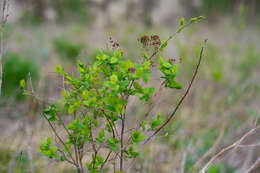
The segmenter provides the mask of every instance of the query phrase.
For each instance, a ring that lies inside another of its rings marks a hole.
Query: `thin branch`
[[[59,151],[63,156],[66,160],[67,161],[73,165],[76,166],[74,162],[68,159],[63,151],[59,149],[56,150]]]
[[[32,95],[34,95],[34,91],[32,82],[31,73],[29,71],[28,76],[29,83],[30,81]]]
[[[121,138],[120,142],[121,146],[121,150],[120,163],[120,170],[122,173],[123,169],[123,161],[124,147],[124,136],[125,122],[125,112],[121,117],[122,121],[121,134]]]
[[[195,169],[199,167],[204,160],[216,150],[217,146],[219,146],[220,143],[222,138],[223,138],[225,130],[225,126],[223,126],[218,137],[213,145],[200,159],[196,162],[192,168],[193,169]]]
[[[185,173],[185,165],[187,154],[185,151],[183,154],[181,165],[181,173]]]
[[[169,36],[169,38],[164,42],[167,42],[174,38],[174,36],[175,38],[177,34],[181,32],[179,32],[179,27],[173,34]],[[156,55],[160,52],[160,50],[163,45],[161,45],[158,49],[157,48],[155,52],[153,52],[153,53],[148,59],[150,60]],[[184,29],[190,25],[192,24],[190,23],[188,23],[184,25],[183,28]]]
[[[153,109],[154,105],[155,105],[155,101],[157,97],[162,90],[163,88],[163,84],[164,86],[165,82],[162,82],[160,85],[160,86],[153,96],[152,98],[152,102],[147,109],[147,110],[141,122],[137,124],[139,125],[137,126],[136,130],[138,130],[140,128],[145,120],[149,115]]]
[[[45,114],[41,113],[40,113],[47,121],[55,135],[59,140],[61,142],[65,149],[67,148],[65,143],[58,134],[56,130],[49,120]],[[71,155],[70,157],[73,161],[75,166],[77,167],[79,167],[75,165],[77,165],[75,161]]]
[[[3,0],[2,7],[2,13],[1,22],[0,26],[1,24],[0,37],[0,94],[1,96],[2,80],[3,75],[2,73],[3,71],[2,66],[2,62],[4,47],[4,38],[3,38],[5,25],[6,25],[9,14],[8,15],[9,4],[9,0]]]
[[[115,135],[115,130],[114,129],[115,127],[113,126],[113,123],[109,119],[106,113],[104,112],[104,110],[102,110],[103,113],[107,121],[108,121],[109,124],[111,129],[112,130],[113,138],[115,138],[116,137],[116,135]],[[119,136],[118,133],[117,133],[117,136]],[[116,132],[117,132],[117,131]]]
[[[211,164],[218,158],[223,155],[227,152],[235,148],[240,145],[241,142],[247,137],[253,133],[257,130],[260,129],[260,125],[258,126],[253,129],[252,129],[244,135],[241,138],[231,145],[230,145],[227,147],[223,149],[210,159],[207,163],[199,173],[206,173]]]
[[[96,159],[96,158],[98,151],[95,144],[92,132],[92,128],[90,131],[91,142],[94,153],[94,160],[93,158],[94,161],[92,167],[93,165],[93,169],[95,167]]]
[[[112,152],[111,150],[106,157],[106,158],[102,165],[100,169],[100,172],[102,170],[104,166],[107,162],[108,161],[110,156]]]
[[[149,137],[148,137],[144,143],[144,144],[148,143],[151,139],[165,127],[175,115],[178,110],[182,104],[184,100],[188,94],[195,79],[198,73],[199,67],[200,66],[203,55],[204,48],[207,41],[207,40],[208,39],[204,40],[204,43],[201,49],[200,54],[199,60],[197,64],[196,68],[189,85],[186,91],[182,97],[173,111],[164,123]]]
[[[245,173],[250,173],[260,166],[260,158],[258,158],[250,168],[245,171]]]

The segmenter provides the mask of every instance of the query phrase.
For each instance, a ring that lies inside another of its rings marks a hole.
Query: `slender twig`
[[[126,110],[127,104],[124,107],[121,108],[124,109],[124,113],[122,114],[121,115],[122,124],[121,129],[120,144],[121,151],[120,152],[120,163],[119,168],[121,172],[122,172],[124,168],[123,163],[124,165],[124,151],[125,153],[124,142],[125,128],[126,114]],[[133,86],[133,84],[135,80],[132,80],[129,85],[128,88],[129,91]],[[126,96],[127,103],[130,96],[130,94],[129,92]]]
[[[2,6],[2,10],[0,27],[1,27],[0,34],[0,94],[1,96],[2,80],[3,75],[2,73],[3,71],[2,66],[2,62],[4,47],[4,37],[3,39],[5,25],[6,25],[9,14],[8,13],[9,4],[9,0],[3,0]]]
[[[113,137],[113,138],[117,137],[115,135],[115,132],[113,124],[109,119],[107,115],[104,111],[103,109],[102,111],[106,119],[107,120],[112,131]],[[119,136],[118,133],[117,136]]]
[[[31,73],[29,71],[28,75],[28,79],[30,83],[31,87],[31,91],[34,96],[34,91],[32,81]]]
[[[185,151],[183,154],[181,165],[181,171],[180,169],[181,172],[179,173],[185,173],[185,165],[187,154]]]
[[[67,148],[65,143],[61,138],[54,127],[45,114],[41,113],[40,113],[47,121],[55,135],[59,140],[61,142],[65,149]],[[69,157],[73,160],[75,166],[78,167],[78,166],[72,156]]]
[[[19,139],[18,142],[18,146],[17,144],[16,150],[9,163],[8,162],[8,167],[6,172],[8,173],[12,173],[15,166],[17,157],[20,151],[22,144],[24,141],[24,131],[23,133],[22,129],[21,127],[22,134]]]
[[[121,117],[122,121],[121,134],[121,138],[120,142],[121,146],[121,150],[120,163],[120,170],[122,173],[123,169],[123,159],[124,149],[123,151],[124,147],[124,136],[125,122],[125,115],[124,113]]]
[[[72,161],[68,159],[63,151],[59,149],[56,150],[59,151],[63,156],[66,160],[67,161],[75,166],[76,166],[73,161]]]
[[[199,173],[206,173],[211,164],[218,158],[223,155],[227,152],[235,148],[240,145],[241,142],[247,137],[253,133],[257,130],[260,129],[260,125],[258,126],[253,129],[252,129],[244,135],[238,140],[234,143],[230,145],[223,149],[210,159],[207,163]]]
[[[108,161],[110,156],[112,152],[111,150],[106,157],[106,158],[102,165],[101,164],[100,172],[102,170],[104,166],[107,162]]]
[[[223,138],[225,130],[225,126],[223,126],[218,137],[213,145],[200,159],[196,162],[192,168],[193,169],[194,169],[198,168],[201,164],[208,156],[214,152],[219,145],[221,141],[222,137]]]
[[[61,142],[65,149],[67,148],[65,143],[61,138],[52,124],[49,120],[47,116],[44,113],[40,112],[41,115],[46,119],[48,123],[55,135],[59,140]],[[37,96],[35,95],[32,83],[32,80],[29,72],[29,81],[31,85],[31,89],[32,95],[37,102],[39,103],[39,100]],[[70,159],[71,157],[72,162],[68,161],[70,163],[74,165],[78,170],[79,165],[76,162],[73,157],[69,155]],[[65,124],[61,121],[63,125],[64,128],[67,129],[65,126]],[[68,131],[66,132],[69,134],[71,134]]]
[[[163,84],[164,86],[165,82],[162,82],[160,85],[160,86],[153,96],[151,100],[152,100],[152,102],[147,109],[147,110],[143,118],[136,128],[137,131],[140,127],[141,127],[143,123],[149,115],[153,109],[154,105],[155,105],[155,101],[157,97],[162,90],[163,88]]]
[[[93,165],[92,165],[94,169],[95,166],[96,158],[98,151],[95,144],[92,132],[92,128],[90,131],[91,142],[93,151],[94,151],[94,160],[93,158],[94,162],[93,160]]]
[[[246,170],[245,173],[250,173],[256,169],[256,168],[260,166],[260,158],[258,158],[249,169]]]
[[[21,171],[21,165],[22,161],[23,151],[21,151],[19,161],[18,169],[18,173],[22,172]]]
[[[179,29],[179,27],[173,34],[169,36],[169,38],[164,42],[167,42],[174,38],[179,32],[180,34]],[[163,45],[162,45],[157,49],[156,49],[153,53],[148,59],[150,60],[156,55],[160,52],[160,50]],[[183,28],[184,29],[190,25],[192,24],[190,23],[188,23],[184,25]]]
[[[163,124],[149,137],[145,140],[144,144],[148,143],[151,139],[165,127],[175,115],[178,110],[182,104],[184,100],[188,94],[195,79],[198,73],[199,67],[200,66],[203,55],[204,48],[207,41],[207,38],[204,42],[204,43],[201,49],[200,54],[199,60],[197,64],[196,68],[189,85],[186,91],[182,97],[181,98],[177,105],[173,111]]]

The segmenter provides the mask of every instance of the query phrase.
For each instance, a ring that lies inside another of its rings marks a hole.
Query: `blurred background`
[[[246,132],[260,123],[260,0],[254,0],[10,0],[10,16],[4,32],[5,45],[3,61],[3,80],[2,93],[0,101],[0,172],[14,173],[20,171],[24,173],[74,173],[73,169],[64,163],[53,162],[41,155],[38,151],[41,140],[45,139],[51,132],[48,126],[39,113],[46,102],[51,102],[59,98],[62,81],[55,73],[55,66],[61,64],[67,71],[74,71],[77,60],[90,63],[95,59],[95,55],[100,51],[107,48],[108,38],[112,37],[120,43],[126,57],[136,60],[141,56],[142,49],[136,39],[143,35],[157,34],[164,40],[177,30],[180,18],[184,16],[187,21],[191,17],[203,15],[207,19],[187,28],[171,42],[162,56],[166,58],[176,58],[179,64],[180,73],[178,78],[186,87],[191,77],[203,40],[208,39],[204,58],[196,81],[187,99],[175,118],[159,136],[155,138],[154,142],[145,148],[132,172],[151,173],[181,173],[188,172],[193,165],[200,169],[209,158],[222,148],[234,142]],[[216,161],[211,173],[243,173],[260,157],[260,144],[253,147],[238,147]],[[164,90],[157,102],[157,107],[152,111],[167,114],[176,103],[181,94],[172,90]],[[43,101],[43,105],[39,105],[34,99],[23,96],[19,84],[20,79],[27,79],[29,71],[33,82],[33,88],[38,97]],[[260,135],[259,131],[245,140],[243,144],[259,144]],[[131,111],[137,117],[145,111],[145,106],[139,106],[131,103]],[[157,74],[150,84],[156,86],[160,83]],[[260,168],[254,172],[260,172]]]

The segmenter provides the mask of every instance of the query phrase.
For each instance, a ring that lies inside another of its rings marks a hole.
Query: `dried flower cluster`
[[[142,45],[143,48],[147,48],[152,47],[155,49],[158,49],[161,45],[161,41],[159,36],[157,35],[153,35],[149,36],[145,35],[143,36],[139,39],[139,40]]]

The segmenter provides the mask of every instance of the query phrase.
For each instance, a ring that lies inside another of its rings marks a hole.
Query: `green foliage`
[[[76,62],[78,58],[79,55],[84,48],[84,45],[79,43],[75,44],[65,38],[61,37],[56,39],[53,41],[54,49],[55,47],[55,52],[58,54],[59,58],[67,60],[71,62]]]
[[[20,21],[24,24],[29,24],[38,25],[43,22],[43,19],[39,16],[38,16],[32,11],[26,10],[28,11],[23,12],[22,17],[21,15]]]
[[[51,139],[49,138],[47,138],[46,142],[42,142],[40,146],[40,152],[44,155],[52,159],[55,158],[59,157],[58,156],[57,151],[57,147],[51,147]],[[65,158],[61,157],[61,161],[65,160],[63,159]]]
[[[131,134],[131,138],[134,145],[135,144],[142,142],[144,139],[145,141],[146,136],[144,136],[140,133],[142,132],[137,131],[133,131]]]
[[[37,81],[39,74],[39,70],[38,66],[33,60],[29,59],[24,59],[19,55],[15,53],[11,53],[13,54],[8,54],[3,60],[3,74],[2,95],[5,96],[13,96],[17,98],[18,100],[23,98],[22,93],[23,92],[19,89],[19,85],[24,88],[25,83],[26,82],[21,80],[27,79],[27,77],[30,71],[32,81]]]
[[[66,157],[57,152],[57,147],[51,147],[51,141],[49,137],[40,147],[40,151],[46,156],[53,159],[58,158],[65,161],[71,154],[72,146],[75,145],[79,147],[85,144],[107,146],[113,152],[120,152],[120,141],[115,135],[115,125],[118,121],[122,121],[126,115],[125,110],[129,96],[136,96],[142,101],[148,102],[154,94],[154,88],[141,86],[141,82],[148,83],[151,73],[151,60],[144,58],[141,64],[135,63],[128,59],[122,57],[123,53],[120,49],[109,53],[101,53],[97,54],[95,62],[90,66],[78,61],[78,75],[68,74],[59,64],[56,68],[57,74],[64,76],[67,89],[62,92],[63,99],[58,102],[61,104],[51,104],[48,108],[44,109],[43,114],[50,123],[56,123],[61,124],[62,114],[66,114],[75,117],[66,127],[68,133],[67,139],[63,142],[67,145],[64,151]],[[179,89],[181,85],[175,81],[178,70],[177,65],[169,61],[160,60],[159,70],[163,73],[165,87]],[[139,131],[131,131],[131,144],[123,151],[128,159],[138,157],[139,153],[135,149],[138,144],[147,138]],[[91,161],[86,163],[86,166],[91,173],[98,172],[103,163],[104,158],[94,153]],[[149,129],[145,129],[145,122],[142,123],[142,130],[154,130],[162,124],[163,120],[158,113],[157,118],[151,120]],[[107,120],[104,129],[100,123],[101,119]],[[93,134],[93,129],[99,129],[97,134]],[[24,86],[23,81],[21,85]],[[84,111],[88,113],[83,114]],[[81,111],[80,115],[77,114]]]
[[[12,156],[14,153],[10,150],[6,148],[2,148],[1,146],[0,151],[1,155],[0,156],[0,172],[7,172],[8,167],[8,163],[9,163],[12,157]]]
[[[208,173],[221,173],[221,168],[222,167],[218,166],[211,165],[208,171]]]
[[[160,59],[160,65],[159,69],[164,75],[160,78],[163,78],[165,80],[164,83],[166,88],[170,88],[181,89],[182,87],[181,83],[179,83],[175,81],[177,74],[178,70],[178,66],[177,64],[173,64],[173,62],[171,60],[165,61],[161,58]]]
[[[150,132],[158,132],[166,120],[161,117],[160,113],[154,118],[143,120],[134,129],[128,126],[132,123],[127,122],[130,115],[126,111],[130,96],[139,98],[140,102],[149,103],[155,95],[155,88],[149,87],[149,83],[152,73],[152,67],[157,66],[156,71],[160,72],[162,81],[161,86],[173,89],[181,89],[182,85],[176,81],[178,73],[178,66],[171,59],[165,60],[161,57],[158,65],[153,60],[154,52],[159,53],[159,45],[150,55],[143,53],[142,57],[137,63],[125,58],[125,55],[121,49],[117,49],[112,51],[101,51],[96,53],[95,61],[91,64],[86,64],[80,61],[77,64],[77,73],[68,73],[60,65],[56,66],[56,73],[64,78],[64,88],[62,92],[62,99],[43,110],[43,115],[52,127],[53,130],[61,145],[52,147],[50,138],[41,144],[40,149],[42,154],[52,159],[59,159],[62,161],[66,161],[76,166],[78,172],[81,173],[82,169],[86,169],[91,173],[99,173],[105,164],[112,163],[108,162],[110,155],[119,156],[115,161],[120,160],[120,163],[128,160],[139,156],[140,145],[148,141]],[[61,39],[55,42],[55,47],[60,56],[71,57],[76,57],[80,50],[67,41]],[[82,165],[84,155],[83,148],[90,148],[91,157]],[[61,137],[55,129],[58,125],[63,128],[66,134]],[[160,47],[161,52],[167,46],[167,42],[173,37],[171,37]],[[99,153],[106,150],[108,154],[107,158]],[[184,19],[181,19],[180,26],[184,26]],[[21,87],[24,87],[25,83],[21,82]],[[119,171],[124,172],[122,166]],[[200,20],[201,16],[195,19]]]
[[[249,45],[246,49],[245,53],[242,56],[241,61],[238,66],[237,69],[241,74],[241,80],[243,80],[247,78],[247,77],[252,75],[253,71],[258,67],[260,63],[259,56],[260,54],[253,45]]]
[[[64,0],[55,2],[54,3],[57,14],[58,20],[61,21],[68,21],[68,19],[73,19],[73,20],[77,19],[81,21],[82,22],[89,22],[92,16],[91,15],[85,2],[80,0]]]
[[[230,0],[217,0],[219,1],[211,0],[200,0],[201,2],[201,9],[199,10],[204,11],[209,15],[211,15],[220,10],[222,12],[230,12],[230,11],[232,8],[232,4]]]
[[[158,113],[157,118],[152,119],[151,123],[150,121],[150,126],[152,130],[153,130],[159,126],[164,122],[164,121],[163,117],[162,119],[160,113]]]

